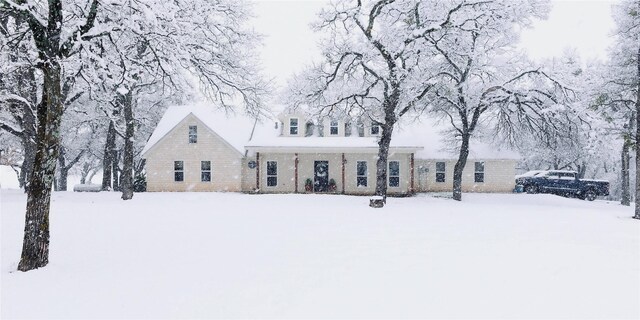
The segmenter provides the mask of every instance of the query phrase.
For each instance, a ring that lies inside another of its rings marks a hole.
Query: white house
[[[259,193],[320,193],[373,194],[375,189],[379,128],[371,124],[339,119],[312,121],[303,114],[287,113],[280,115],[278,120],[260,123],[247,117],[228,115],[205,105],[169,107],[142,152],[147,164],[147,191],[237,191]],[[452,190],[452,174],[456,155],[444,152],[437,132],[430,123],[416,123],[398,127],[394,132],[387,164],[387,185],[389,195],[409,195],[416,192],[447,191]],[[510,192],[514,187],[516,155],[508,152],[503,152],[475,143],[464,171],[463,192]]]
[[[249,135],[254,124],[251,120],[240,117],[227,117],[223,114],[219,114],[203,106],[175,106],[167,109],[148,141],[142,153],[142,157],[146,159],[147,191],[241,191],[242,172],[245,156],[244,145],[249,139]]]

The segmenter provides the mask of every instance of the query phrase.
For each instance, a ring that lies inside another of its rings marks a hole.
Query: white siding
[[[260,193],[292,193],[296,191],[295,180],[295,161],[296,157],[294,153],[259,153],[260,177]],[[345,153],[344,174],[344,194],[374,194],[376,185],[376,162],[377,154],[373,153],[351,154]],[[314,180],[314,161],[328,161],[329,166],[328,177],[336,182],[336,193],[342,193],[343,189],[342,153],[298,153],[298,167],[297,192],[301,193],[305,192],[305,181],[309,179]],[[410,192],[411,180],[411,173],[410,154],[394,154],[389,156],[389,161],[400,161],[400,187],[388,187],[388,194],[406,194]],[[273,187],[266,186],[266,161],[278,161],[278,185]],[[367,161],[368,187],[358,187],[356,181],[356,161]],[[249,192],[255,185],[251,177],[244,177],[247,182],[243,184],[243,190]],[[243,170],[250,175],[255,179],[256,170]]]
[[[147,191],[241,191],[241,175],[242,155],[216,134],[207,128],[202,122],[191,114],[182,121],[146,153]],[[201,175],[200,165],[201,161],[211,161],[211,182],[201,182]],[[174,182],[174,161],[184,161],[184,182]],[[197,143],[188,143],[189,125],[198,125]]]
[[[373,194],[375,191],[376,183],[377,161],[377,153],[359,154],[356,153],[352,154],[344,154],[347,161],[345,168],[345,193],[352,194]],[[389,155],[388,161],[399,161],[400,167],[400,183],[399,187],[387,187],[387,194],[406,194],[410,192],[411,184],[411,171],[410,154],[396,154]],[[357,161],[367,161],[367,187],[357,187],[357,173],[356,169]],[[388,177],[387,184],[388,186]]]
[[[254,169],[249,168],[249,162],[256,161],[255,157],[250,157],[243,160],[241,169],[242,175],[242,181],[241,183],[243,192],[255,192],[256,188],[256,176],[257,168],[252,168]]]
[[[469,159],[463,171],[462,186],[463,192],[512,192],[515,186],[515,168],[516,160],[493,160]],[[453,185],[453,171],[456,161],[451,159],[421,159],[416,161],[416,190],[422,192],[441,192],[452,191]],[[474,183],[475,163],[477,161],[485,163],[485,178],[483,183]],[[436,162],[446,162],[445,182],[436,182]],[[426,181],[420,181],[422,177],[419,172],[421,167],[429,169],[426,173]]]
[[[291,193],[295,192],[294,175],[295,166],[294,161],[295,157],[294,154],[282,154],[272,153],[264,154],[260,153],[259,156],[258,168],[251,170],[254,176],[259,172],[259,193]],[[267,161],[277,161],[277,186],[267,186]]]

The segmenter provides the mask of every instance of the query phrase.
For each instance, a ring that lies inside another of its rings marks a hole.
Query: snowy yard
[[[423,195],[411,198],[391,199],[384,209],[369,209],[367,197],[316,195],[255,195],[208,193],[137,193],[132,201],[122,202],[118,193],[54,193],[52,202],[50,263],[46,268],[26,273],[15,272],[21,249],[25,197],[19,190],[1,190],[2,269],[1,318],[301,318],[640,318],[640,222],[630,219],[633,209],[602,201],[590,202],[547,195],[465,194],[463,203]]]

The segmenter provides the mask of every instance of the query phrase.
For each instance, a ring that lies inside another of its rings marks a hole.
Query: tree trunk
[[[36,152],[36,137],[37,119],[35,113],[34,107],[37,103],[38,95],[38,86],[36,82],[35,67],[21,60],[29,54],[27,46],[10,46],[8,52],[8,57],[12,63],[16,63],[19,65],[14,72],[8,73],[0,76],[0,84],[4,89],[16,94],[29,102],[31,104],[19,103],[9,103],[9,110],[22,110],[18,114],[14,114],[14,118],[20,126],[22,130],[19,135],[12,133],[20,139],[22,146],[24,159],[20,167],[20,171],[18,175],[19,185],[26,193],[30,179],[30,176],[33,171],[33,165]],[[22,17],[18,16],[14,18],[15,28],[19,29],[28,24]],[[7,31],[8,16],[0,17],[0,27]],[[9,76],[10,73],[15,75],[4,80],[4,76]]]
[[[142,175],[146,164],[146,160],[144,159],[140,159],[140,161],[135,165],[134,170],[134,181],[136,176]]]
[[[50,57],[40,67],[43,72],[44,82],[42,100],[38,107],[38,117],[39,121],[36,142],[37,148],[34,161],[33,172],[31,176],[27,193],[27,202],[23,245],[21,259],[18,265],[18,270],[26,271],[46,266],[48,262],[49,244],[49,216],[51,189],[56,167],[56,162],[59,149],[60,137],[60,127],[63,111],[63,104],[61,100],[61,67],[57,59]]]
[[[81,171],[81,175],[80,184],[86,184],[87,179],[86,179],[89,172],[90,167],[89,163],[84,163]]]
[[[636,120],[635,124],[636,124],[635,148],[636,154],[636,185],[635,210],[635,214],[633,218],[640,220],[640,146],[638,142],[640,141],[640,47],[639,45],[636,60],[637,68],[636,87],[636,99],[635,103],[636,111],[635,109]],[[640,9],[640,1],[638,4],[638,9]]]
[[[113,191],[121,191],[120,180],[121,182],[121,171],[119,167],[120,157],[120,152],[116,149],[114,149],[112,155],[113,159],[112,166],[112,181]]]
[[[20,187],[27,191],[28,186],[33,168],[36,151],[37,119],[35,112],[31,107],[37,103],[37,86],[36,82],[35,71],[32,66],[19,68],[18,73],[17,89],[20,96],[28,100],[32,105],[22,104],[22,114],[19,122],[22,128],[21,142],[24,150],[24,158],[19,177],[19,183]]]
[[[24,148],[24,159],[22,164],[20,173],[19,178],[19,184],[27,193],[29,184],[33,170],[36,151],[37,147],[35,139],[35,133],[29,133],[25,132],[22,141],[22,145]],[[38,125],[34,123],[34,128]]]
[[[582,164],[578,165],[577,171],[579,180],[580,179],[584,179],[587,170],[587,166],[586,162],[582,162]]]
[[[64,146],[60,146],[59,150],[58,159],[58,174],[56,186],[55,191],[67,191],[67,185],[68,171],[66,168],[66,150]]]
[[[115,150],[115,142],[116,136],[114,120],[110,120],[109,123],[105,145],[104,151],[103,166],[102,191],[109,191],[112,187],[111,183],[112,175],[112,170],[113,162],[115,161],[113,153]]]
[[[58,191],[67,191],[68,187],[68,174],[69,170],[65,168],[60,168],[60,172],[59,170],[60,175],[58,183],[59,183]]]
[[[25,106],[23,118],[23,129],[26,137],[30,139],[24,143],[25,149],[26,170],[25,175],[26,181],[30,181],[30,176],[33,171],[33,166],[36,150],[35,138],[37,134],[36,129],[38,124],[38,120],[36,116],[36,112],[33,107],[37,105],[38,99],[38,89],[39,87],[36,81],[36,72],[35,68],[29,68],[25,75],[28,89],[28,96],[32,105],[32,106]],[[25,165],[23,162],[23,168]]]
[[[132,94],[130,90],[126,95],[120,97],[123,103],[123,112],[125,123],[124,149],[123,160],[123,168],[121,177],[122,199],[127,200],[132,199],[133,195],[133,181],[134,159],[133,140],[134,142],[134,127],[135,123],[133,117]]]
[[[464,168],[465,168],[469,153],[469,144],[470,134],[462,134],[462,142],[460,150],[458,159],[454,167],[453,178],[453,199],[458,201],[462,201],[462,177]]]
[[[36,21],[36,18],[29,17],[29,28],[37,49],[39,60],[37,67],[41,70],[43,80],[41,101],[37,107],[37,133],[35,137],[36,150],[32,172],[27,190],[27,199],[23,245],[18,270],[27,271],[46,266],[49,259],[49,242],[50,238],[49,223],[51,189],[54,178],[60,143],[60,127],[64,110],[61,83],[62,68],[60,61],[65,58],[74,42],[60,46],[61,34],[61,29],[64,22],[64,13],[62,1],[58,0],[49,0],[48,5],[48,22],[44,25]],[[79,29],[81,33],[69,39],[79,39],[81,35],[87,32],[93,27],[99,2],[94,0],[87,18],[87,23]]]
[[[626,206],[630,206],[631,197],[630,192],[630,178],[629,174],[630,160],[630,149],[631,145],[630,138],[625,134],[622,151],[621,158],[621,163],[622,171],[621,169],[622,181],[622,189],[621,204]]]
[[[64,146],[60,146],[60,150],[58,159],[59,173],[58,186],[57,191],[67,191],[68,187],[68,172],[72,169],[74,165],[78,163],[85,151],[83,150],[77,154],[75,158],[71,159],[67,164],[67,157],[66,159],[67,154],[66,150]]]
[[[376,165],[376,182],[375,195],[383,197],[383,203],[386,203],[387,189],[387,166],[389,150],[393,129],[394,124],[391,120],[391,123],[385,123],[380,126],[382,131],[380,140],[378,142],[379,148],[378,153],[378,157]]]
[[[95,169],[91,169],[90,174],[89,172],[88,178],[86,182],[91,183],[92,183],[93,176],[97,173],[98,169],[94,168]]]

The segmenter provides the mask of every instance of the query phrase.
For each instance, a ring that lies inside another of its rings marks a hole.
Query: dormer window
[[[189,126],[189,143],[197,143],[197,126],[193,125],[195,126]]]
[[[380,132],[380,126],[377,124],[372,124],[371,129],[371,135],[378,135]]]
[[[298,133],[299,126],[298,123],[298,118],[291,118],[290,121],[289,127],[290,131],[290,135],[297,135]]]
[[[338,135],[338,121],[336,120],[331,120],[330,123],[330,135]]]

